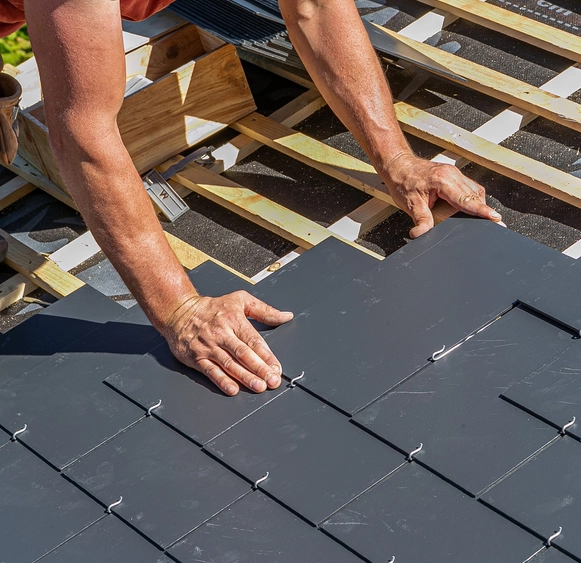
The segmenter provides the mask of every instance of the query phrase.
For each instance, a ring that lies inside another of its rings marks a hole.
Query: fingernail
[[[229,395],[235,395],[237,391],[237,389],[235,385],[231,384],[226,386],[226,393]]]
[[[263,380],[257,379],[255,379],[251,384],[252,389],[256,392],[263,392],[266,388],[266,384]]]
[[[503,221],[499,221],[498,224],[499,225],[505,228],[507,228],[507,226]]]
[[[278,375],[272,374],[268,377],[267,382],[269,387],[274,388],[278,386],[280,382],[280,378]]]
[[[492,211],[491,216],[494,219],[499,220],[501,219],[501,215],[497,212],[496,211]]]
[[[282,369],[280,365],[275,364],[270,367],[274,370],[276,376],[277,374],[279,377],[282,373]]]

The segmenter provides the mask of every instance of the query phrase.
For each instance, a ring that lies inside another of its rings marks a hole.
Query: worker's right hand
[[[239,390],[239,383],[256,392],[262,392],[269,388],[276,388],[281,384],[282,367],[264,340],[247,319],[249,317],[270,326],[277,326],[294,318],[291,312],[282,312],[255,298],[244,290],[216,298],[196,296],[189,299],[173,314],[169,324],[163,332],[173,353],[181,362],[202,372],[227,395],[236,395]]]

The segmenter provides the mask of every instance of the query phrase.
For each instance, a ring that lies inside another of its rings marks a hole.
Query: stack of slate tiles
[[[210,262],[189,274],[200,290],[214,296],[243,288],[281,309],[294,310],[296,319],[274,330],[258,326],[283,364],[286,381],[280,388],[258,395],[242,391],[234,398],[225,397],[195,371],[178,363],[138,308],[127,310],[87,286],[5,334],[0,343],[0,563],[193,562],[304,562],[561,563],[580,561],[581,432],[574,418],[581,416],[581,302],[579,298],[581,263],[494,224],[475,219],[452,218],[381,262],[331,238],[253,287]]]

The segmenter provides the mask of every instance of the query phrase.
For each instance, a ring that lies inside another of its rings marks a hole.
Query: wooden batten
[[[466,82],[456,81],[460,84],[521,108],[565,126],[581,132],[581,105],[506,75],[442,50],[408,38],[380,26],[373,24],[378,29],[394,39],[402,41],[448,69],[453,73],[466,79]]]
[[[480,0],[420,0],[421,2],[438,9],[449,12],[459,17],[556,54],[581,63],[581,38],[567,32],[497,6],[489,4]]]
[[[581,179],[498,145],[426,112],[399,101],[395,106],[397,118],[403,130],[468,159],[482,166],[548,194],[577,207],[581,207]]]

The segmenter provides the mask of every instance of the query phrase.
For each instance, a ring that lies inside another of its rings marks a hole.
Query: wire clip
[[[552,535],[548,538],[546,543],[547,547],[550,547],[552,544],[553,540],[554,540],[561,535],[562,531],[562,527],[559,527],[558,531],[557,531]]]
[[[111,514],[112,512],[112,508],[113,508],[121,504],[123,500],[123,498],[124,497],[120,496],[119,500],[111,504],[107,507],[106,512],[107,514]]]
[[[422,451],[423,447],[423,443],[420,443],[419,447],[418,447],[410,452],[406,458],[408,462],[412,462],[414,458],[415,455],[421,451]]]
[[[27,430],[27,424],[24,424],[24,427],[19,430],[14,432],[11,437],[11,439],[14,443],[16,441],[16,437]]]
[[[149,407],[147,411],[146,416],[151,416],[153,410],[154,410],[160,407],[162,403],[162,402],[161,398],[156,404]]]
[[[267,471],[265,475],[257,480],[253,485],[253,490],[257,490],[258,489],[258,485],[266,480],[269,476],[269,472]]]
[[[305,373],[303,370],[300,375],[292,379],[291,380],[288,387],[291,388],[292,388],[296,387],[296,383],[304,377]]]

